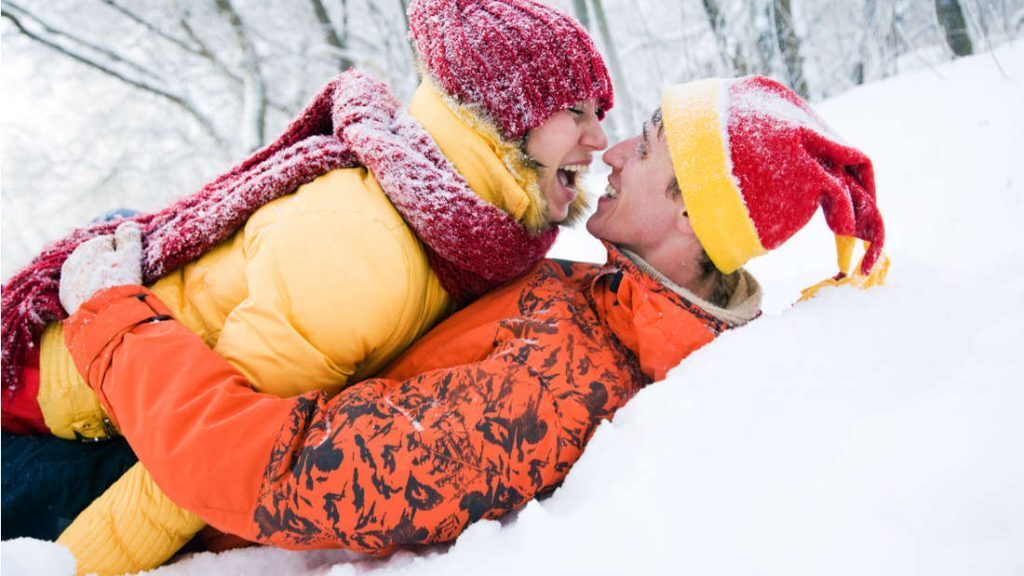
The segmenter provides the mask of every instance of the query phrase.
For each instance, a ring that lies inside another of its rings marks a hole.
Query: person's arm
[[[167,498],[140,463],[136,463],[98,498],[82,511],[59,537],[58,542],[68,548],[75,558],[77,573],[119,574],[155,568],[168,559],[204,525],[202,521]],[[93,238],[78,246],[62,265],[59,293],[62,304],[69,313],[73,313],[99,290],[115,286],[141,282],[142,239],[140,227],[131,221],[119,226],[114,234]],[[45,366],[50,370],[64,364],[63,358],[51,362]],[[80,397],[74,407],[77,411],[82,409]],[[86,388],[88,394],[96,404],[92,390]]]
[[[76,363],[160,486],[176,501],[220,529],[258,542],[291,548],[341,547],[375,553],[400,545],[452,540],[473,520],[500,516],[562,481],[600,419],[608,417],[637,389],[614,363],[599,368],[601,350],[568,351],[549,374],[539,362],[550,359],[569,336],[545,326],[515,325],[499,332],[493,353],[481,362],[432,372],[403,381],[373,379],[354,384],[330,400],[323,392],[283,400],[254,392],[241,374],[175,321],[163,319],[166,309],[142,287],[121,287],[101,292],[68,321],[67,338]]]

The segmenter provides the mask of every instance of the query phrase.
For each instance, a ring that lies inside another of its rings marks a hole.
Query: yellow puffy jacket
[[[151,288],[183,324],[201,336],[209,346],[242,370],[260,391],[286,397],[316,388],[334,391],[379,370],[455,307],[428,263],[424,249],[366,168],[334,170],[259,209],[235,235],[204,256],[156,282]],[[150,569],[162,564],[205,524],[167,499],[139,463],[114,484],[73,522],[57,541],[71,548],[81,573],[115,574]],[[501,139],[495,128],[424,83],[414,96],[409,109],[476,193],[536,231],[545,225],[546,205],[535,178],[516,146]],[[39,403],[51,432],[66,438],[101,438],[113,432],[94,395],[79,377],[65,348],[59,323],[45,330],[41,345]],[[153,370],[160,371],[160,362],[175,362],[169,358],[154,360]]]

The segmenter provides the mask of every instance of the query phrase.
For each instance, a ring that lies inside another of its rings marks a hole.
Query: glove
[[[142,241],[140,227],[134,222],[125,222],[118,227],[113,235],[98,236],[79,245],[62,265],[59,289],[59,300],[69,315],[74,313],[80,305],[102,289],[119,285],[141,284]]]

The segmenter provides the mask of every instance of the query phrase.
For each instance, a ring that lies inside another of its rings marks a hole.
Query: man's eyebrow
[[[649,121],[644,121],[642,125],[642,137],[644,144],[648,143],[649,138],[648,137],[650,124]]]
[[[652,116],[651,121],[656,125],[658,129],[658,134],[659,139],[664,133],[664,125],[662,108],[659,107]]]

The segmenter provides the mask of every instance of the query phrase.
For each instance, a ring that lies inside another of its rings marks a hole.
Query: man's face
[[[684,208],[678,192],[669,189],[675,178],[671,160],[663,132],[657,126],[661,123],[646,122],[640,135],[616,144],[603,154],[602,160],[612,168],[605,194],[599,200],[597,210],[587,222],[587,229],[593,236],[643,255],[669,237],[677,227]]]

